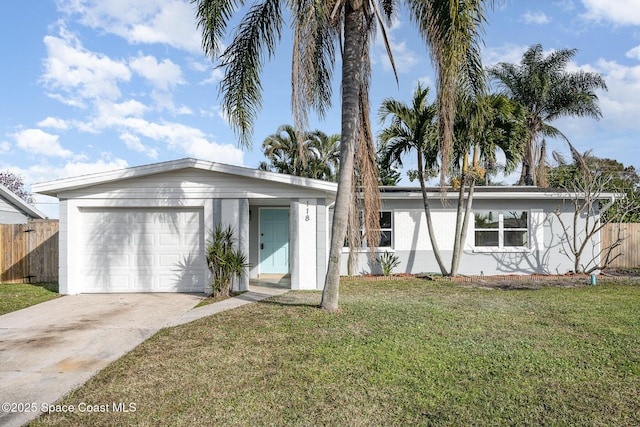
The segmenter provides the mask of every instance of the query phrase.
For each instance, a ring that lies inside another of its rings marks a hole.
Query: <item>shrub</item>
[[[397,256],[387,251],[385,251],[381,256],[376,258],[376,259],[381,266],[384,276],[390,276],[392,273],[394,268],[398,266],[400,262]]]
[[[231,288],[234,280],[239,278],[246,273],[246,268],[249,266],[247,256],[239,249],[234,248],[235,241],[233,228],[230,226],[224,228],[219,224],[211,233],[206,249],[207,265],[212,274],[211,284],[214,297],[229,297]]]

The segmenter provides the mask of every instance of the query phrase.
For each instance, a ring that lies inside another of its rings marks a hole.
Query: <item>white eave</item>
[[[46,219],[47,216],[29,204],[19,197],[13,192],[6,187],[0,183],[0,195],[11,204],[24,213],[28,216],[35,219]]]
[[[189,158],[146,165],[99,173],[68,178],[33,184],[31,190],[37,193],[56,197],[59,193],[95,185],[178,170],[192,168],[228,174],[303,187],[333,193],[337,191],[336,183],[259,170],[250,168]]]
[[[571,194],[566,191],[557,189],[548,189],[526,186],[496,186],[488,187],[485,186],[481,187],[476,187],[472,198],[479,200],[485,199],[496,200],[531,200],[554,199],[570,199],[576,197],[580,199],[584,198],[584,194]],[[381,187],[381,199],[422,199],[422,193],[419,187]],[[449,190],[442,192],[439,189],[431,187],[427,189],[427,198],[434,200],[440,199],[453,200],[458,198],[460,192]],[[623,194],[608,192],[601,192],[596,199],[600,200],[613,200],[623,198]]]

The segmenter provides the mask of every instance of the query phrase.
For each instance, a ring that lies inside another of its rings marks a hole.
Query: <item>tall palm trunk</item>
[[[442,260],[433,226],[425,183],[423,173],[423,163],[422,154],[418,149],[418,177],[422,193],[423,204],[426,217],[428,231],[430,240],[434,254],[442,275],[448,275],[447,271]]]
[[[468,154],[465,152],[464,162],[459,191],[457,212],[456,227],[453,252],[451,265],[450,276],[457,276],[468,228],[468,224],[472,207],[476,179],[475,172],[470,175],[468,169]],[[474,148],[473,164],[474,168],[478,166],[479,160],[479,148],[476,144]],[[467,181],[470,181],[467,195],[466,204],[464,201],[464,195]]]
[[[355,0],[346,2],[345,8],[344,43],[344,50],[342,66],[342,115],[340,161],[340,167],[331,234],[331,239],[327,273],[320,307],[328,311],[337,311],[339,299],[340,260],[348,223],[351,195],[356,141],[359,125],[360,91],[362,81],[363,65],[363,53],[365,37],[364,14],[361,1]]]
[[[526,142],[522,164],[522,169],[520,178],[517,185],[537,185],[536,175],[535,170],[536,166],[536,162],[535,135],[530,135],[528,141]]]
[[[473,198],[475,186],[475,179],[472,178],[469,185],[469,189],[467,194],[466,203],[464,202],[465,184],[466,177],[463,175],[459,191],[456,226],[456,230],[454,240],[454,246],[452,258],[450,275],[455,276],[457,275],[463,251],[463,246],[465,241],[468,228],[468,224],[472,207]]]

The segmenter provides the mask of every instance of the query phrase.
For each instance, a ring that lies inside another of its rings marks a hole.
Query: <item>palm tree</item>
[[[270,169],[280,173],[298,176],[306,176],[306,167],[303,163],[303,156],[308,163],[310,150],[308,141],[299,139],[300,133],[295,130],[293,126],[289,125],[283,125],[278,128],[277,132],[268,136],[263,143],[263,151],[266,158],[270,161],[271,165]]]
[[[294,1],[264,0],[254,3],[241,21],[230,44],[222,51],[222,41],[232,16],[246,4],[243,0],[191,0],[195,3],[198,26],[203,32],[203,50],[214,59],[220,59],[226,74],[221,83],[223,106],[233,128],[238,132],[241,144],[250,145],[253,123],[261,102],[260,74],[264,59],[273,57],[282,30],[284,7],[289,7],[294,32],[292,74],[292,103],[296,129],[305,129],[307,121],[307,111],[312,108],[322,115],[330,105],[332,68],[335,61],[335,49],[338,44],[342,47],[341,102],[342,123],[341,130],[340,168],[327,272],[321,305],[325,310],[334,311],[338,309],[340,262],[342,248],[347,229],[349,213],[353,205],[355,158],[357,153],[358,178],[363,190],[365,226],[368,241],[375,241],[378,218],[379,194],[377,186],[375,156],[369,120],[369,104],[368,93],[370,70],[369,48],[373,32],[379,27],[386,42],[384,22],[388,25],[399,5],[397,0],[362,0]],[[451,75],[459,73],[463,62],[471,66],[478,65],[477,42],[479,28],[484,21],[483,11],[486,0],[406,0],[427,42],[439,73],[439,87],[444,99],[441,110],[447,113],[443,126],[443,147],[450,147],[453,109],[450,92]]]
[[[319,130],[307,133],[297,131],[293,126],[285,124],[279,127],[276,133],[270,135],[263,141],[263,153],[270,163],[262,162],[258,168],[265,170],[270,170],[280,173],[317,179],[333,181],[336,177],[338,166],[340,135],[336,134],[330,136]]]
[[[430,207],[425,182],[425,175],[428,179],[438,167],[437,120],[437,109],[435,104],[428,104],[429,87],[424,88],[419,84],[414,93],[411,106],[390,98],[384,99],[379,110],[379,119],[382,124],[391,116],[391,125],[380,132],[379,138],[383,147],[383,158],[386,163],[402,165],[402,156],[409,152],[415,151],[417,156],[417,175],[422,193],[424,209],[426,217],[429,236],[437,262],[442,274],[446,274],[447,270],[441,258],[430,213]]]
[[[455,102],[460,83],[464,81],[473,92],[480,93],[485,87],[485,74],[481,64],[480,47],[481,34],[486,20],[485,13],[487,4],[493,5],[493,0],[456,0],[444,1],[433,0],[429,1],[410,1],[409,6],[412,17],[418,25],[428,47],[437,76],[437,105],[439,113],[438,124],[438,140],[441,164],[449,165],[453,147]],[[440,168],[440,186],[444,189],[446,178],[447,168]]]
[[[454,125],[454,160],[452,168],[461,174],[457,179],[458,191],[458,201],[453,251],[449,275],[456,276],[458,271],[472,207],[475,184],[486,175],[486,169],[481,165],[495,162],[497,149],[504,153],[506,161],[505,171],[512,171],[521,158],[522,148],[526,139],[526,128],[524,110],[520,106],[509,101],[506,97],[497,94],[469,96],[463,92],[459,92],[458,96],[456,118]]]
[[[340,143],[341,135],[337,134],[328,135],[321,131],[316,130],[308,134],[308,147],[312,154],[310,164],[308,167],[313,172],[308,175],[310,177],[332,181],[336,180],[339,168]]]
[[[382,130],[379,137],[384,148],[384,160],[402,165],[402,156],[408,152],[416,151],[418,170],[416,174],[420,184],[429,235],[435,258],[443,275],[456,275],[458,268],[472,204],[475,183],[484,173],[481,162],[495,161],[497,148],[501,149],[505,155],[508,170],[513,169],[519,160],[524,133],[523,116],[520,109],[503,96],[495,95],[472,97],[458,93],[456,119],[454,123],[454,144],[452,169],[461,175],[456,179],[459,192],[453,255],[449,270],[444,264],[435,234],[425,182],[425,177],[435,176],[440,166],[438,165],[437,122],[436,104],[427,104],[429,89],[417,86],[411,106],[391,99],[385,99],[379,111],[380,121],[384,122],[391,115],[391,125]],[[473,160],[469,161],[470,153]]]
[[[559,130],[550,124],[555,119],[568,116],[600,118],[602,116],[595,89],[607,90],[604,79],[597,73],[582,71],[570,72],[566,71],[567,64],[577,53],[577,49],[561,49],[544,56],[542,45],[538,44],[529,48],[524,54],[520,64],[500,63],[489,70],[491,76],[498,81],[504,95],[523,106],[527,113],[528,140],[525,146],[519,185],[545,185],[546,177],[540,171],[546,164],[543,154],[545,149],[545,137],[560,137],[568,143],[572,151],[575,151],[567,137]]]

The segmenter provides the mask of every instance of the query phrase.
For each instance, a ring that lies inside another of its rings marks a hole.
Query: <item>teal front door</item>
[[[264,208],[260,210],[260,274],[289,274],[289,209],[270,209]]]

